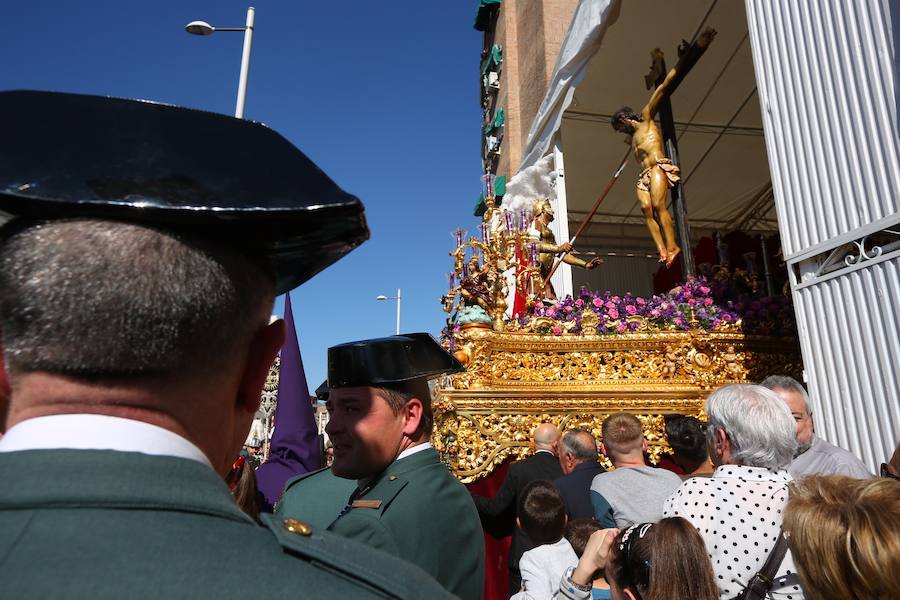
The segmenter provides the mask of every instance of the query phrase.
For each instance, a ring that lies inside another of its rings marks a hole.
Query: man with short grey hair
[[[771,375],[759,384],[773,391],[783,400],[790,410],[796,423],[796,435],[798,446],[796,455],[787,470],[795,478],[811,475],[845,475],[858,478],[867,478],[872,476],[867,467],[855,456],[842,448],[829,443],[815,434],[815,428],[807,391],[800,383],[791,377],[780,375]]]
[[[232,470],[259,404],[262,387],[285,337],[284,320],[269,322],[275,294],[289,291],[369,237],[360,202],[344,192],[284,138],[258,123],[149,102],[68,94],[0,92],[0,126],[7,143],[0,146],[0,397],[9,397],[0,447],[0,576],[4,598],[208,598],[285,597],[306,591],[319,597],[450,597],[428,574],[406,562],[296,520],[261,516],[263,527],[239,509],[223,478]]]
[[[730,385],[718,389],[709,396],[705,409],[708,415],[707,435],[711,459],[717,467],[711,478],[689,478],[664,503],[664,517],[681,516],[693,524],[704,539],[713,567],[722,600],[732,598],[739,594],[762,567],[781,534],[782,515],[788,496],[788,484],[793,480],[786,469],[792,458],[796,447],[793,419],[784,404],[773,391],[757,385]],[[789,550],[777,570],[769,598],[797,600],[804,597]]]
[[[563,498],[569,520],[580,518],[592,518],[594,514],[590,493],[591,484],[595,476],[606,471],[598,461],[598,453],[596,440],[590,432],[584,429],[576,428],[567,431],[559,441],[559,462],[564,475],[553,482]]]

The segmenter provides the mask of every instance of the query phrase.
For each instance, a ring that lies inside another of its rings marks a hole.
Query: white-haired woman
[[[681,516],[693,524],[705,541],[722,599],[732,598],[742,591],[754,575],[761,570],[781,533],[782,519],[791,478],[786,469],[793,457],[796,447],[794,420],[788,408],[774,392],[758,385],[730,385],[718,389],[709,396],[706,405],[708,417],[707,436],[710,458],[717,468],[711,478],[690,478],[665,502],[663,516]],[[789,551],[781,561],[769,597],[797,600],[804,597]]]

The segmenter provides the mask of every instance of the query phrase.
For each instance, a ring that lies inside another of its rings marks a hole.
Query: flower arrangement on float
[[[527,330],[545,334],[606,335],[642,331],[684,331],[692,329],[741,331],[748,334],[778,336],[796,334],[796,326],[789,299],[785,296],[756,297],[736,294],[723,282],[716,281],[710,282],[703,278],[693,278],[666,293],[647,298],[625,294],[615,294],[608,292],[594,292],[583,286],[576,297],[568,296],[560,299],[537,301],[508,325],[508,330]]]

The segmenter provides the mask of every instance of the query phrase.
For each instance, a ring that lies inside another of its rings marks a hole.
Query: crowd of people
[[[518,522],[526,540],[526,551],[515,561],[510,557],[510,569],[517,565],[522,578],[510,595],[515,600],[545,598],[692,599],[771,598],[900,598],[900,500],[900,446],[877,478],[853,455],[816,437],[804,386],[787,376],[772,376],[759,385],[729,385],[714,391],[705,403],[708,424],[689,416],[671,416],[666,423],[667,440],[674,451],[670,469],[648,466],[643,458],[647,447],[638,418],[628,413],[614,413],[603,421],[599,444],[583,429],[566,431],[559,444],[559,461],[567,475],[553,480],[536,477],[528,482],[519,481]],[[596,447],[610,460],[615,470],[603,472],[594,454],[573,441]],[[593,507],[592,514],[584,516],[584,505]],[[589,466],[592,477],[579,477]],[[543,443],[549,442],[544,424]]]
[[[900,450],[876,479],[856,457],[818,437],[804,386],[785,376],[772,376],[759,385],[729,385],[711,393],[704,408],[709,422],[673,415],[665,425],[673,456],[667,469],[648,465],[641,421],[630,413],[607,416],[597,440],[590,431],[543,423],[534,430],[534,454],[511,465],[496,495],[473,495],[449,472],[430,443],[434,425],[429,382],[464,367],[426,333],[344,343],[328,349],[327,431],[332,445],[331,467],[281,478],[274,502],[259,500],[256,456],[242,450],[270,366],[285,340],[284,321],[269,319],[275,294],[291,289],[350,250],[368,235],[361,206],[285,140],[262,125],[169,106],[65,94],[0,92],[4,130],[21,144],[0,146],[0,162],[12,176],[0,181],[0,209],[11,218],[0,230],[0,431],[0,592],[10,598],[245,598],[252,595],[372,598],[482,598],[486,555],[482,521],[513,513],[516,525],[508,563],[511,599],[532,599],[900,598]],[[216,140],[226,135],[247,152],[237,155]],[[614,467],[607,472],[598,460],[602,453]]]

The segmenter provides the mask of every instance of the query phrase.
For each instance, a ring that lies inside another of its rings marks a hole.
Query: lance
[[[596,201],[591,211],[581,224],[569,241],[573,246],[575,241],[594,216],[601,203],[608,194],[627,164],[631,151],[630,147],[626,152],[619,166]],[[569,251],[560,253],[549,274],[544,280],[544,287],[547,284]]]

